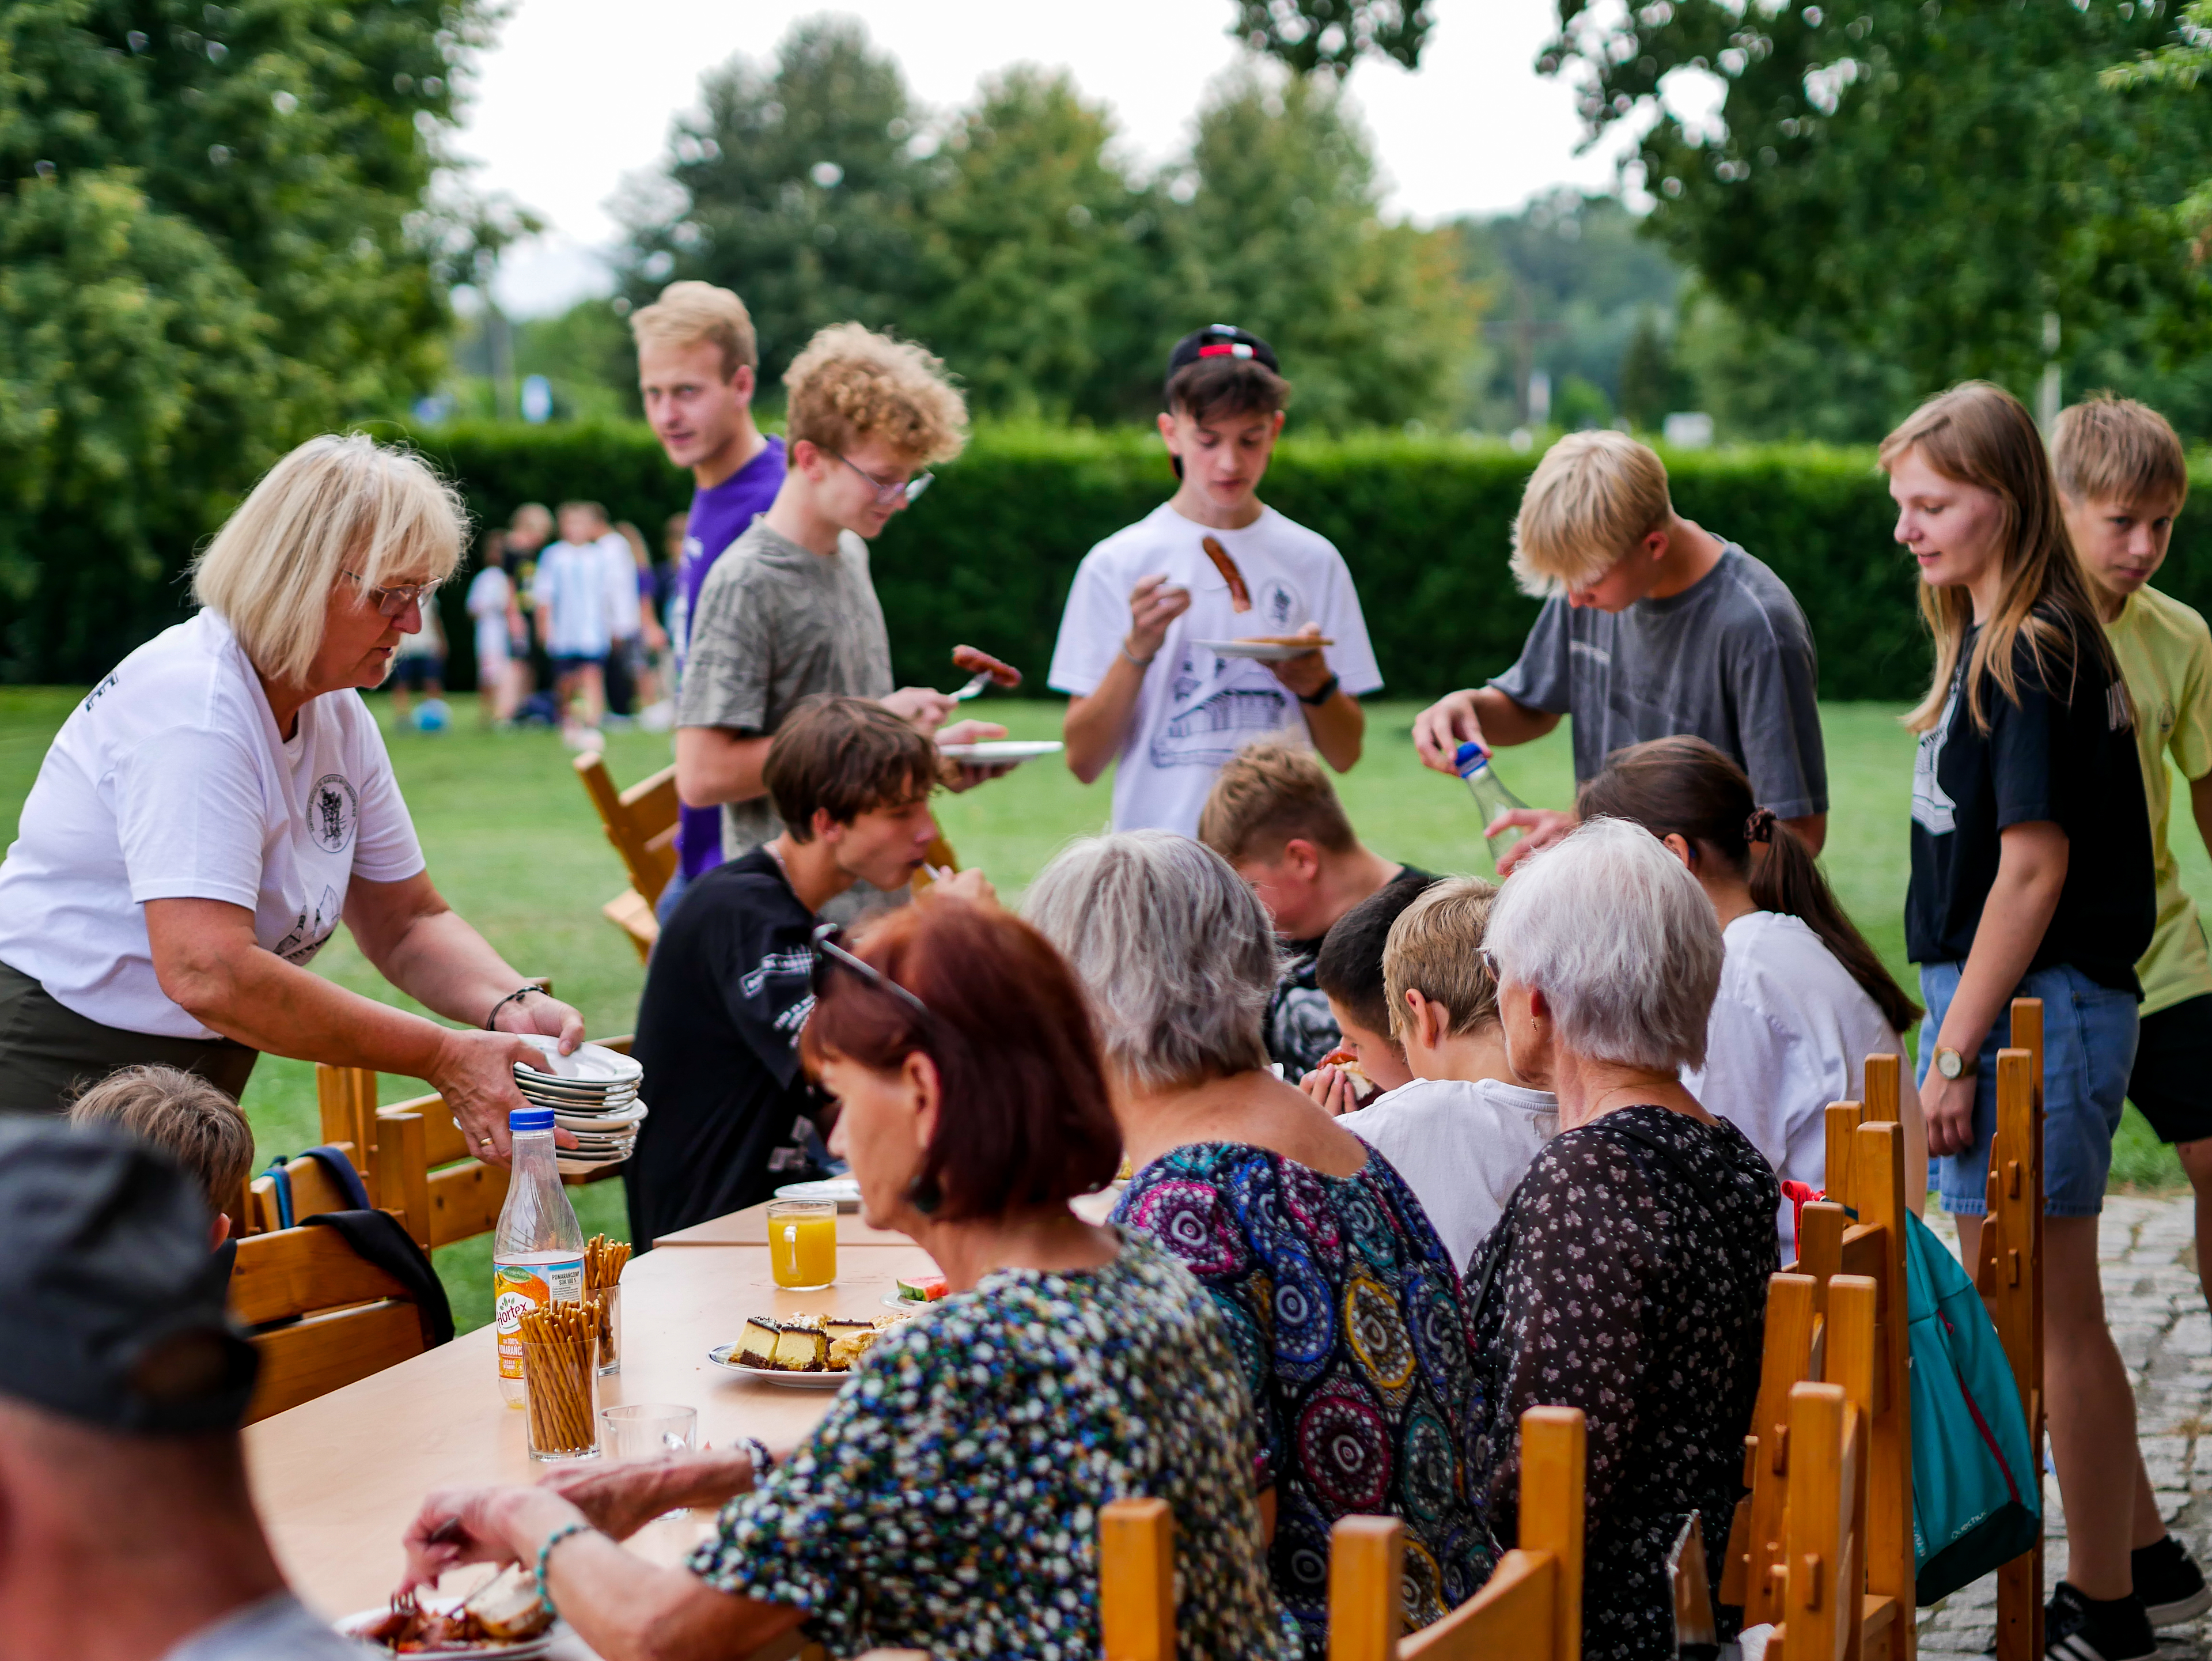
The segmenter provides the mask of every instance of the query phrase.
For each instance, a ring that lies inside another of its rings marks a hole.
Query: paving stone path
[[[2175,1197],[2112,1196],[2107,1200],[2100,1235],[2103,1285],[2112,1329],[2136,1390],[2140,1443],[2163,1517],[2203,1562],[2212,1542],[2212,1320],[2195,1271],[2193,1201],[2186,1193]],[[1919,1614],[1919,1648],[1931,1656],[1979,1655],[1989,1648],[1994,1628],[1995,1579],[1990,1576]],[[2160,1635],[2162,1654],[2171,1661],[2212,1661],[2212,1615]],[[2065,1565],[2064,1524],[2055,1478],[2045,1475],[2046,1585],[2055,1585]],[[1956,1250],[1955,1234],[1931,1205],[1929,1222]]]

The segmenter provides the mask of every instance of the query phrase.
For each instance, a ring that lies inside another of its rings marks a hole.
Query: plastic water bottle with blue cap
[[[1499,780],[1491,764],[1491,751],[1477,740],[1462,742],[1455,754],[1455,768],[1472,794],[1480,813],[1493,861],[1527,834],[1523,826],[1513,825],[1493,830],[1490,828],[1504,813],[1528,807]]]
[[[583,1293],[585,1243],[578,1220],[560,1177],[555,1147],[555,1114],[551,1109],[532,1107],[509,1111],[513,1165],[508,1188],[494,1235],[495,1320],[501,1394],[508,1406],[520,1408],[526,1401],[520,1322],[525,1311],[559,1302],[580,1302]]]

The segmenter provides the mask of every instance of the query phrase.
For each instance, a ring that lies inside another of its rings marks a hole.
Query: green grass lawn
[[[489,733],[476,727],[473,701],[456,699],[456,728],[437,736],[391,729],[387,700],[374,697],[434,878],[454,905],[525,972],[549,975],[599,1035],[630,1031],[643,976],[630,945],[598,911],[624,885],[622,872],[557,738],[544,731]],[[1902,952],[1912,739],[1898,726],[1894,705],[1831,704],[1823,707],[1833,806],[1824,864],[1844,903],[1908,988],[1915,983]],[[1383,855],[1444,872],[1490,870],[1472,805],[1456,782],[1419,767],[1409,741],[1414,704],[1370,704],[1366,757],[1339,786],[1361,837]],[[1055,762],[1037,761],[976,792],[940,800],[939,819],[964,864],[982,866],[1010,903],[1067,838],[1103,829],[1110,810],[1108,781],[1086,788]],[[59,689],[0,689],[0,822],[12,826],[54,730],[71,709],[75,694]],[[312,1066],[264,1057],[245,1097],[263,1163],[319,1139]],[[1504,754],[1498,769],[1517,794],[1540,806],[1566,806],[1571,793],[1571,750],[1565,727],[1541,742]],[[2166,1187],[2182,1182],[2178,1164],[2130,1109],[2115,1151],[2115,1184]],[[489,1238],[444,1249],[438,1261],[464,1327],[489,1318]],[[317,970],[366,995],[414,1007],[378,978],[342,931],[316,961]],[[626,785],[668,763],[668,736],[623,732],[611,735],[606,762]],[[1060,706],[1052,702],[988,698],[975,713],[1006,722],[1016,737],[1058,737]],[[586,1230],[626,1231],[620,1185],[610,1183],[573,1190]],[[2191,891],[2212,897],[2212,864],[2182,808],[2173,834]],[[390,1076],[382,1082],[385,1101],[421,1092],[419,1082]]]

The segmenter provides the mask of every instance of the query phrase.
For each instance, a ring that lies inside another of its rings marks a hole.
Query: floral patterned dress
[[[758,1488],[732,1500],[687,1566],[715,1588],[806,1610],[805,1633],[842,1657],[879,1647],[920,1649],[939,1656],[1086,1661],[1100,1653],[1097,1512],[1108,1500],[1133,1496],[1165,1498],[1174,1511],[1177,1562],[1177,1630],[1184,1654],[1236,1661],[1297,1660],[1296,1639],[1268,1585],[1249,1470],[1253,1450],[1240,1377],[1219,1318],[1192,1278],[1149,1242],[1127,1235],[1115,1262],[1089,1273],[996,1272],[878,1339],[809,1439]]]
[[[1478,1477],[1498,1539],[1509,1544],[1517,1533],[1518,1419],[1528,1406],[1560,1403],[1583,1409],[1587,1422],[1583,1661],[1669,1661],[1675,1652],[1665,1557],[1687,1511],[1699,1511],[1709,1562],[1718,1565],[1733,1518],[1759,1373],[1767,1280],[1778,1267],[1776,1175],[1747,1138],[1726,1121],[1708,1125],[1656,1105],[1621,1109],[1557,1137],[1540,1153],[1468,1269],[1480,1370]]]
[[[1395,1514],[1406,1527],[1404,1598],[1409,1625],[1429,1625],[1474,1593],[1488,1576],[1492,1561],[1469,1481],[1474,1382],[1466,1313],[1454,1264],[1414,1196],[1383,1156],[1372,1151],[1359,1173],[1335,1179],[1262,1147],[1206,1142],[1176,1148],[1135,1173],[1114,1220],[1151,1234],[1200,1276],[1226,1317],[1256,1413],[1255,1487],[1276,1488],[1276,1525],[1269,1561],[1276,1591],[1301,1628],[1309,1655],[1326,1654],[1328,1530],[1345,1514]]]

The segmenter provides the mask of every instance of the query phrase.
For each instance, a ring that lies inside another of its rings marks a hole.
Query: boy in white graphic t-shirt
[[[1072,697],[1063,726],[1067,765],[1086,783],[1116,765],[1112,821],[1115,829],[1161,828],[1192,836],[1218,769],[1246,744],[1267,736],[1309,741],[1338,772],[1360,757],[1364,717],[1358,699],[1382,686],[1353,586],[1341,556],[1327,539],[1262,505],[1255,494],[1283,426],[1289,389],[1266,342],[1230,325],[1212,325],[1181,340],[1171,355],[1159,429],[1182,483],[1168,503],[1098,545],[1082,561],[1067,600],[1048,682]],[[1304,635],[1330,642],[1272,662],[1248,654],[1236,642]]]

